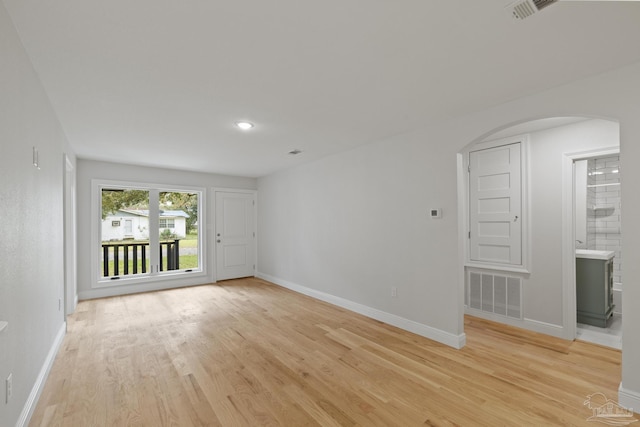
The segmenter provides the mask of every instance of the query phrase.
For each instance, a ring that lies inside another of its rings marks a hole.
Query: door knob
[[[222,241],[219,239],[218,238],[217,243],[220,243]]]

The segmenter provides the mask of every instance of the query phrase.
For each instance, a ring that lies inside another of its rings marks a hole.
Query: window
[[[175,220],[172,218],[160,218],[159,221],[159,227],[161,230],[164,229],[174,229],[175,227]]]
[[[94,215],[96,226],[93,238],[96,264],[95,269],[96,286],[107,286],[138,281],[146,282],[182,274],[198,272],[204,273],[202,251],[201,231],[206,229],[202,215],[203,207],[204,189],[179,187],[169,189],[156,185],[94,180]],[[119,227],[122,222],[125,226]]]

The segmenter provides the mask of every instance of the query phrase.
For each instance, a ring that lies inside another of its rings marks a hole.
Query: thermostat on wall
[[[430,209],[430,217],[433,219],[438,219],[442,217],[442,213],[440,208],[436,208],[438,209]]]

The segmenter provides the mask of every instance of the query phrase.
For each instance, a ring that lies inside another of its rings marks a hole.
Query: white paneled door
[[[471,152],[469,157],[470,237],[470,260],[475,261],[516,265],[522,264],[521,164],[520,143]]]
[[[216,280],[222,280],[251,276],[255,275],[255,193],[251,192],[216,191],[215,195],[216,213],[216,240]]]

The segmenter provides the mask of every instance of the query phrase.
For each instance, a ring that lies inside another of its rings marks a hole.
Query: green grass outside
[[[198,234],[196,233],[188,233],[186,237],[181,239],[179,244],[181,248],[196,248],[198,245]]]
[[[198,233],[189,233],[183,238],[179,238],[179,246],[185,248],[198,248]],[[136,244],[147,243],[148,245],[149,241],[147,240],[130,240],[128,241],[103,241],[102,244],[116,245],[131,244],[138,243]]]

